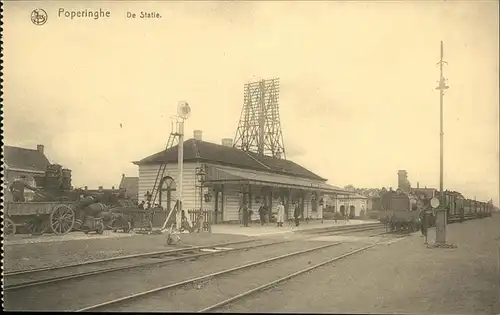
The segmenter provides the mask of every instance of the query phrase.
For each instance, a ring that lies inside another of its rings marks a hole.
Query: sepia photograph
[[[127,0],[5,1],[1,3],[2,193],[2,307],[3,311],[78,312],[409,314],[500,314],[500,145],[499,0],[291,1]]]

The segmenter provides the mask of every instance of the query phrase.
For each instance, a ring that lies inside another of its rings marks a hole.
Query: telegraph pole
[[[438,81],[439,85],[435,89],[440,91],[440,198],[439,207],[436,212],[436,244],[446,244],[446,227],[447,223],[446,221],[445,198],[443,188],[443,139],[444,135],[443,128],[443,105],[444,91],[450,87],[446,85],[446,80],[443,76],[443,64],[447,64],[447,62],[443,60],[444,55],[443,42],[441,40],[440,53],[440,60],[437,64],[440,68],[440,80]]]

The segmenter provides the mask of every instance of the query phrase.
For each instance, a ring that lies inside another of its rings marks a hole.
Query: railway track
[[[336,254],[331,258],[331,249],[340,247],[345,242],[336,242],[265,259],[235,267],[225,269],[220,271],[158,287],[153,289],[132,294],[85,307],[77,310],[78,312],[119,311],[136,311],[140,309],[144,311],[166,311],[213,312],[227,305],[301,275],[326,265],[365,251],[387,241],[382,241],[359,248],[352,249],[340,254]],[[258,285],[254,285],[240,293],[235,294],[232,287],[235,282],[240,283],[253,277],[252,272],[257,273],[262,272],[278,261],[280,262],[279,269],[283,269],[277,278]],[[190,304],[191,308],[204,303],[204,306],[197,309],[188,310],[182,307],[177,297],[181,296],[185,298],[190,292],[193,298],[204,296],[201,290],[204,283],[208,283],[206,291],[212,291],[215,287],[219,291],[224,291],[225,298],[217,301],[204,301],[208,298],[191,300],[195,305]],[[168,303],[169,297],[175,297],[175,302]],[[307,268],[296,268],[301,265],[307,265]],[[311,266],[311,260],[317,260],[315,264]],[[165,307],[170,308],[178,308],[165,310]],[[289,266],[283,266],[286,262]],[[406,237],[403,235],[396,238]]]
[[[257,239],[203,246],[183,248],[174,250],[162,251],[118,257],[68,265],[55,268],[42,268],[29,271],[16,272],[5,275],[5,280],[4,291],[12,291],[30,287],[56,283],[66,280],[75,279],[112,272],[129,270],[128,269],[159,265],[179,261],[197,259],[198,257],[222,254],[230,252],[240,251],[292,242],[291,240],[277,241],[270,242],[263,239]],[[236,247],[247,243],[255,243],[249,246]],[[21,279],[21,281],[16,281],[16,277]]]
[[[133,273],[137,274],[145,270],[161,273],[161,271],[150,267],[166,268],[161,266],[172,262],[193,261],[203,257],[209,257],[238,252],[242,252],[265,247],[270,247],[270,251],[276,251],[281,244],[292,243],[286,246],[294,248],[297,239],[276,240],[266,239],[253,239],[243,241],[224,243],[207,246],[199,246],[124,256],[62,266],[54,268],[49,267],[11,272],[6,274],[4,290],[6,295],[16,293],[15,300],[21,298],[25,293],[24,289],[28,290],[32,288],[40,293],[38,286],[53,284],[58,286],[51,286],[49,291],[71,286],[70,282],[65,284],[67,280],[77,279],[81,286],[81,280],[98,283],[98,279],[93,280],[87,279],[91,276],[96,276],[116,272],[118,275],[110,275],[102,280],[107,279],[118,278],[122,275],[128,277],[129,273],[118,273],[134,269],[139,269]],[[366,228],[352,227],[340,230],[330,231],[335,234],[344,233],[355,233],[377,229],[377,227]],[[247,263],[248,267],[263,264],[277,260],[273,258],[258,263],[252,262]],[[325,233],[313,234],[309,233],[299,240],[305,240],[313,238]],[[306,254],[319,248],[309,249],[302,251]],[[26,291],[27,296],[31,296],[34,291]],[[289,249],[286,255],[280,255],[281,259],[288,256]],[[343,244],[343,242],[334,245],[330,243],[327,247]],[[378,233],[370,236],[376,236],[387,233]],[[250,252],[246,256],[254,258]],[[281,248],[282,253],[287,248]],[[169,269],[180,265],[176,264]],[[300,255],[296,251],[294,255]]]
[[[8,272],[4,272],[4,276],[8,277],[10,276],[14,276],[32,274],[45,271],[62,269],[81,266],[97,264],[105,262],[123,260],[133,258],[141,257],[151,255],[155,255],[167,253],[173,253],[178,252],[189,249],[200,249],[206,247],[226,246],[229,245],[240,244],[252,242],[256,241],[252,239],[250,240],[246,240],[235,242],[229,242],[211,245],[203,246],[190,246],[172,250],[167,250],[151,252],[128,255],[95,260],[64,265],[62,266],[53,266],[38,268],[34,268],[19,270]]]
[[[266,290],[272,287],[296,277],[326,265],[346,258],[353,255],[367,250],[374,247],[380,243],[376,243],[357,249],[353,250],[341,255],[331,258],[307,268],[302,269],[298,271],[256,287],[235,295],[222,301],[216,303],[203,308],[197,311],[197,313],[215,312],[217,310],[221,308],[237,301]]]
[[[385,228],[385,225],[381,223],[372,223],[368,224],[365,224],[357,226],[351,226],[347,225],[343,226],[339,226],[334,229],[330,228],[319,229],[313,230],[305,230],[295,231],[295,233],[308,235],[311,234],[328,234],[333,235],[337,233],[340,234],[347,231],[350,232],[362,231],[366,231],[381,228]]]
[[[268,242],[264,239],[253,239],[235,242],[229,242],[205,246],[199,246],[137,254],[110,258],[78,263],[55,267],[47,267],[10,272],[4,273],[4,290],[9,291],[18,290],[24,288],[54,283],[66,280],[81,278],[116,271],[121,271],[134,268],[158,265],[178,261],[193,259],[204,256],[223,254],[223,253],[275,245],[292,242],[294,240],[289,240]],[[322,234],[335,235],[350,232],[370,231],[382,227],[379,225],[371,225],[369,226],[358,227],[347,226],[332,230],[321,230],[316,233],[308,231],[306,235],[313,235]],[[249,243],[254,243],[254,245],[244,247],[233,247]],[[230,249],[226,246],[234,246]]]

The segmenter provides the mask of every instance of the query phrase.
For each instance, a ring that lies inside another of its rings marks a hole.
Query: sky
[[[122,174],[138,177],[138,167],[131,163],[164,149],[171,129],[171,116],[175,115],[179,101],[187,101],[193,111],[185,126],[186,138],[191,138],[194,130],[203,130],[203,140],[219,143],[222,138],[234,138],[243,103],[243,84],[260,79],[280,78],[280,114],[287,158],[328,179],[328,183],[339,186],[351,184],[357,187],[397,187],[397,170],[406,169],[412,186],[439,188],[439,92],[435,90],[439,76],[440,41],[444,41],[445,76],[450,87],[444,97],[444,188],[460,191],[469,198],[499,203],[499,34],[498,1],[418,1],[232,2],[187,1],[139,2],[46,2],[4,2],[4,115],[4,144],[32,148],[42,143],[50,160],[73,170],[73,184],[79,187],[118,186]],[[69,19],[58,16],[59,10],[108,10],[111,17],[97,19],[83,18]],[[41,26],[32,24],[30,16],[34,8],[43,8],[48,14],[48,22]],[[140,11],[160,13],[161,19],[126,19],[127,11],[139,15]]]

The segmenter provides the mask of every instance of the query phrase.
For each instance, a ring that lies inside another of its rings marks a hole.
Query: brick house
[[[119,189],[124,191],[123,195],[124,193],[125,198],[129,199],[135,202],[139,201],[138,200],[139,194],[138,196],[139,188],[139,177],[127,177],[123,174],[119,185]]]
[[[46,168],[50,163],[44,152],[44,145],[37,145],[36,149],[31,149],[12,146],[4,146],[3,150],[4,158],[4,191],[5,201],[11,201],[12,197],[8,188],[9,186],[15,179],[24,177],[24,181],[29,185],[36,186],[34,178],[35,175],[43,175]],[[33,198],[34,194],[31,190],[25,190],[25,197],[27,201]]]

